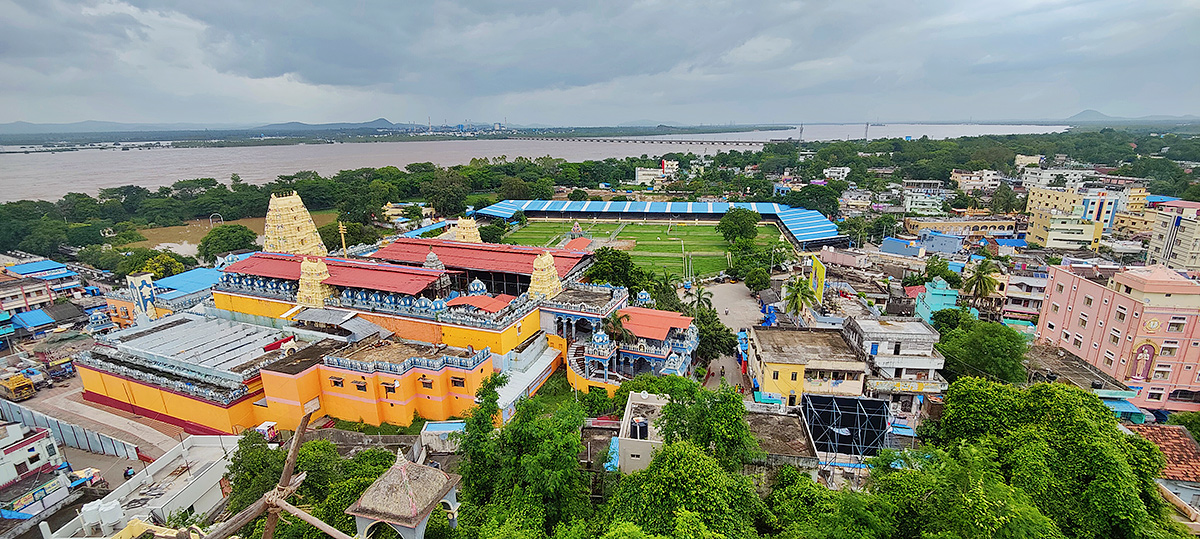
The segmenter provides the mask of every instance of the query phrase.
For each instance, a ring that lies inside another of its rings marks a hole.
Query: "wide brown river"
[[[56,200],[67,192],[81,192],[95,196],[101,188],[133,184],[153,189],[183,179],[211,177],[226,182],[234,172],[250,183],[265,183],[281,175],[309,169],[328,176],[340,170],[394,165],[400,167],[416,162],[431,162],[444,166],[467,163],[473,158],[507,156],[510,160],[519,156],[534,158],[548,155],[572,161],[692,151],[699,155],[731,149],[745,150],[758,148],[754,146],[727,146],[716,142],[692,145],[631,143],[623,142],[578,142],[558,140],[463,140],[457,141],[397,142],[218,148],[172,148],[120,150],[96,149],[51,153],[0,153],[0,201],[27,199]],[[879,131],[888,135],[942,138],[972,135],[1061,131],[1063,127],[1002,125],[940,125],[933,134],[929,125],[895,124]],[[807,126],[803,140],[862,137],[863,125]],[[686,139],[759,140],[797,136],[787,131],[680,136]]]

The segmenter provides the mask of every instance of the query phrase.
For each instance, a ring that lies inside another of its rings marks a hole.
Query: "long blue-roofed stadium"
[[[669,202],[521,200],[506,200],[476,211],[476,215],[509,220],[518,210],[528,217],[539,218],[583,219],[588,218],[638,220],[646,219],[667,220],[718,219],[732,207],[748,208],[757,211],[764,219],[776,222],[803,248],[810,249],[826,245],[845,245],[848,237],[838,234],[837,226],[819,212],[774,203]]]

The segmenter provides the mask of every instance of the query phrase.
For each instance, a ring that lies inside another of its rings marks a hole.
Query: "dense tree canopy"
[[[762,218],[758,212],[744,208],[730,208],[722,217],[716,228],[723,236],[725,240],[731,243],[738,239],[753,240],[757,235],[758,231],[757,227]]]
[[[229,224],[215,227],[207,233],[198,245],[198,253],[201,258],[208,261],[214,260],[217,256],[228,252],[240,250],[251,250],[256,248],[257,234],[245,226],[238,224]]]

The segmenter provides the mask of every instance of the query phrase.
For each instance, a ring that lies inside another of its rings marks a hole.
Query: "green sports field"
[[[726,268],[725,252],[727,244],[722,236],[715,230],[715,223],[691,224],[649,224],[631,223],[626,225],[614,239],[618,242],[630,242],[628,251],[636,264],[658,271],[663,270],[678,274],[683,274],[683,252],[691,255],[693,270],[699,276],[715,275]],[[530,222],[527,226],[507,236],[505,241],[524,245],[537,246],[556,245],[565,233],[570,231],[572,222]],[[594,240],[607,240],[621,225],[617,223],[595,223],[580,221],[581,228],[592,234]],[[759,226],[758,242],[765,242],[778,238],[780,229],[773,225]]]

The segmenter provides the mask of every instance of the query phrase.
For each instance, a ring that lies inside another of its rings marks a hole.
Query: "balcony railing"
[[[232,388],[226,387],[209,386],[206,379],[206,385],[202,386],[190,381],[160,375],[140,369],[105,360],[102,356],[94,355],[90,352],[86,351],[77,355],[74,359],[76,363],[128,378],[141,381],[178,392],[195,396],[209,401],[227,405],[248,394],[247,388],[242,384]],[[122,360],[128,359],[122,356]]]
[[[439,371],[446,367],[452,367],[467,370],[473,370],[485,361],[491,354],[490,348],[486,347],[469,357],[463,357],[446,355],[430,358],[412,357],[398,363],[382,361],[362,361],[333,356],[326,356],[323,361],[324,365],[366,373],[373,373],[377,372],[393,374],[398,376],[403,375],[414,368],[422,368],[434,371]]]

